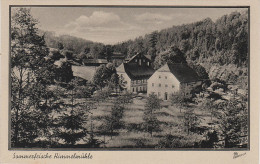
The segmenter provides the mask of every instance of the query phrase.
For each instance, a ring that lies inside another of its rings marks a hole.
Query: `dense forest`
[[[235,64],[238,66],[247,66],[248,62],[248,12],[234,12],[228,15],[225,15],[218,19],[214,22],[209,18],[203,20],[198,22],[176,26],[159,31],[155,31],[142,37],[139,37],[134,40],[130,40],[113,45],[106,45],[99,43],[95,43],[78,38],[64,35],[56,37],[52,32],[46,32],[45,39],[47,46],[55,48],[58,48],[59,43],[62,43],[66,49],[72,50],[77,55],[84,53],[95,57],[106,58],[113,52],[120,52],[128,57],[132,56],[138,52],[142,52],[150,55],[154,58],[159,57],[161,53],[167,52],[172,45],[177,46],[184,54],[187,60],[195,61],[201,63],[216,63],[221,65],[230,64]]]
[[[139,51],[143,51],[145,53],[155,57],[158,57],[160,53],[166,51],[173,45],[177,46],[185,55],[188,60],[196,61],[201,63],[206,62],[213,63],[217,63],[221,65],[228,64],[235,64],[239,66],[247,66],[248,58],[248,12],[241,13],[237,12],[234,12],[229,15],[225,15],[218,19],[215,23],[209,18],[203,20],[195,23],[177,26],[162,30],[160,32],[156,31],[143,37],[139,37],[133,41],[129,41],[118,44],[114,46],[114,51],[119,51],[126,54],[126,53],[130,56],[134,54]]]

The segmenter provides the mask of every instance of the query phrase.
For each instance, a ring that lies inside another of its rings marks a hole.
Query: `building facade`
[[[124,81],[125,86],[124,89],[130,92],[141,92],[146,93],[147,91],[147,80],[151,77],[154,72],[154,70],[151,66],[151,60],[142,54],[138,54],[134,56],[126,62],[121,64],[120,66],[116,68],[118,74],[121,81]]]
[[[147,90],[147,95],[154,93],[155,94],[161,99],[164,100],[169,100],[172,95],[177,93],[181,91],[181,92],[187,96],[191,96],[191,91],[196,87],[201,84],[201,81],[200,81],[198,76],[195,71],[185,64],[166,64],[159,69],[148,79]]]

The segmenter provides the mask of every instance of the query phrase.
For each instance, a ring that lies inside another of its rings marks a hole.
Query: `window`
[[[160,74],[159,77],[160,78],[161,78]]]
[[[161,87],[161,84],[159,82],[159,87]]]
[[[169,93],[165,92],[164,97],[165,100],[169,99],[168,98],[168,94]]]
[[[165,76],[165,79],[167,79],[167,76]]]
[[[135,62],[137,62],[137,59],[135,59]]]
[[[166,85],[165,83],[165,87],[168,87],[167,83]]]
[[[147,66],[149,66],[149,62],[147,62]]]
[[[139,59],[139,65],[141,65],[141,59]]]
[[[174,85],[172,85],[172,88],[174,88]]]
[[[133,90],[132,88],[133,92],[135,92],[134,87]]]
[[[152,83],[152,87],[154,87],[154,83]]]
[[[158,97],[160,97],[160,92],[158,92]]]

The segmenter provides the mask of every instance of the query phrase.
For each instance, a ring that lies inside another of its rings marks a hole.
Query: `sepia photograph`
[[[136,6],[29,6],[10,6],[9,48],[9,150],[34,149],[105,150],[246,150],[250,150],[250,99],[249,95],[250,87],[250,53],[249,49],[250,11],[248,6],[232,7],[212,7]]]

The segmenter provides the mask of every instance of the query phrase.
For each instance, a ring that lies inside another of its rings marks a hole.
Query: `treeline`
[[[156,31],[143,37],[136,38],[136,39],[121,43],[113,46],[114,51],[119,51],[130,56],[134,55],[137,52],[143,52],[150,55],[154,58],[164,51],[168,51],[169,47],[174,45],[178,47],[185,55],[186,59],[202,63],[216,63],[221,65],[230,64],[235,64],[239,66],[247,66],[248,62],[248,12],[234,12],[228,15],[224,15],[215,22],[208,18],[198,22],[178,26],[174,26],[170,28],[159,31],[161,32]]]
[[[44,37],[47,47],[58,49],[62,49],[67,50],[73,53],[73,58],[76,59],[80,60],[87,59],[95,59],[99,58],[103,59],[108,58],[111,56],[112,52],[112,46],[110,45],[105,45],[101,43],[98,43],[87,40],[80,38],[68,35],[64,35],[56,36],[54,32],[46,31],[41,31],[39,35],[44,34]]]

